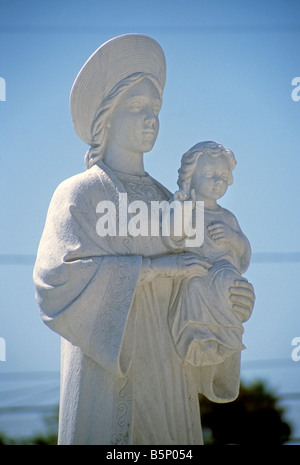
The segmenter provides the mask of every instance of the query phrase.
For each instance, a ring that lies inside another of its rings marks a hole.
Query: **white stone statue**
[[[182,314],[184,318],[205,314],[206,310],[194,307],[194,302],[198,305],[202,290],[201,277],[205,280],[213,267],[204,254],[166,245],[165,238],[154,234],[138,234],[137,206],[150,207],[153,203],[172,200],[172,194],[144,171],[143,154],[153,149],[159,126],[158,118],[165,81],[165,58],[160,46],[152,38],[136,34],[129,34],[109,40],[93,54],[80,71],[72,88],[70,103],[75,132],[90,146],[85,158],[86,170],[60,184],[52,197],[33,272],[37,299],[44,322],[62,337],[61,394],[60,401],[59,444],[112,444],[189,445],[202,443],[202,437],[198,396],[199,391],[215,402],[228,402],[238,395],[239,385],[241,343],[236,345],[230,354],[219,353],[219,360],[200,362],[193,365],[179,356],[171,323],[173,311],[175,320]],[[252,286],[239,273],[228,291],[230,300],[235,307],[232,315],[242,312],[248,317],[253,309],[254,295]],[[245,250],[243,259],[235,243],[224,259],[233,266],[230,272],[241,271],[249,259]],[[199,290],[184,288],[186,282],[193,277],[199,282]],[[220,307],[207,318],[223,315]],[[229,212],[224,223],[228,235]],[[126,216],[122,207],[123,201],[127,203]],[[189,307],[185,314],[183,298]],[[216,263],[222,258],[217,253]]]

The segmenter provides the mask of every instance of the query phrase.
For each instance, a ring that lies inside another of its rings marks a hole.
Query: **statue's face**
[[[159,93],[156,87],[149,79],[146,78],[135,84],[123,93],[116,107],[113,112],[109,122],[108,144],[113,143],[115,148],[120,147],[131,152],[142,154],[151,150],[156,140],[159,128],[159,123],[158,116],[161,106],[161,101]]]
[[[195,171],[192,177],[191,188],[195,190],[197,198],[203,200],[216,200],[222,197],[226,193],[229,183],[230,173],[231,175],[230,167],[227,158],[223,155],[215,158],[211,157],[207,154],[206,154],[199,157]]]

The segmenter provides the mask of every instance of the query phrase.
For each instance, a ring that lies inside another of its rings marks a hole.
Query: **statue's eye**
[[[205,177],[210,178],[213,176],[213,172],[210,170],[204,172]]]
[[[142,104],[140,102],[136,101],[137,102],[131,102],[129,106],[129,109],[134,112],[139,112],[142,108]]]

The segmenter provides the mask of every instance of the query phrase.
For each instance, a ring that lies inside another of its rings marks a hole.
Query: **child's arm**
[[[235,264],[241,273],[244,273],[247,269],[249,265],[251,254],[251,249],[250,244],[247,238],[243,233],[234,215],[227,210],[226,215],[229,222],[215,222],[210,224],[207,229],[211,239],[220,244],[224,244],[230,251],[234,260]]]

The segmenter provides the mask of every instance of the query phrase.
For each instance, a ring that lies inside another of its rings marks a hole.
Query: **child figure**
[[[174,198],[183,201],[189,199],[204,201],[204,241],[201,247],[186,249],[186,251],[192,251],[209,260],[212,266],[205,276],[195,276],[184,280],[174,302],[169,311],[169,325],[177,352],[183,360],[195,366],[211,365],[220,363],[231,354],[244,348],[242,341],[243,328],[242,323],[247,319],[234,304],[230,297],[230,289],[246,270],[249,264],[251,252],[250,245],[246,237],[242,232],[234,215],[229,211],[221,207],[217,202],[226,192],[228,187],[233,182],[232,171],[237,164],[234,155],[230,150],[215,142],[200,142],[183,155],[179,172],[178,183],[180,190],[174,194]],[[179,246],[173,239],[174,250]]]

